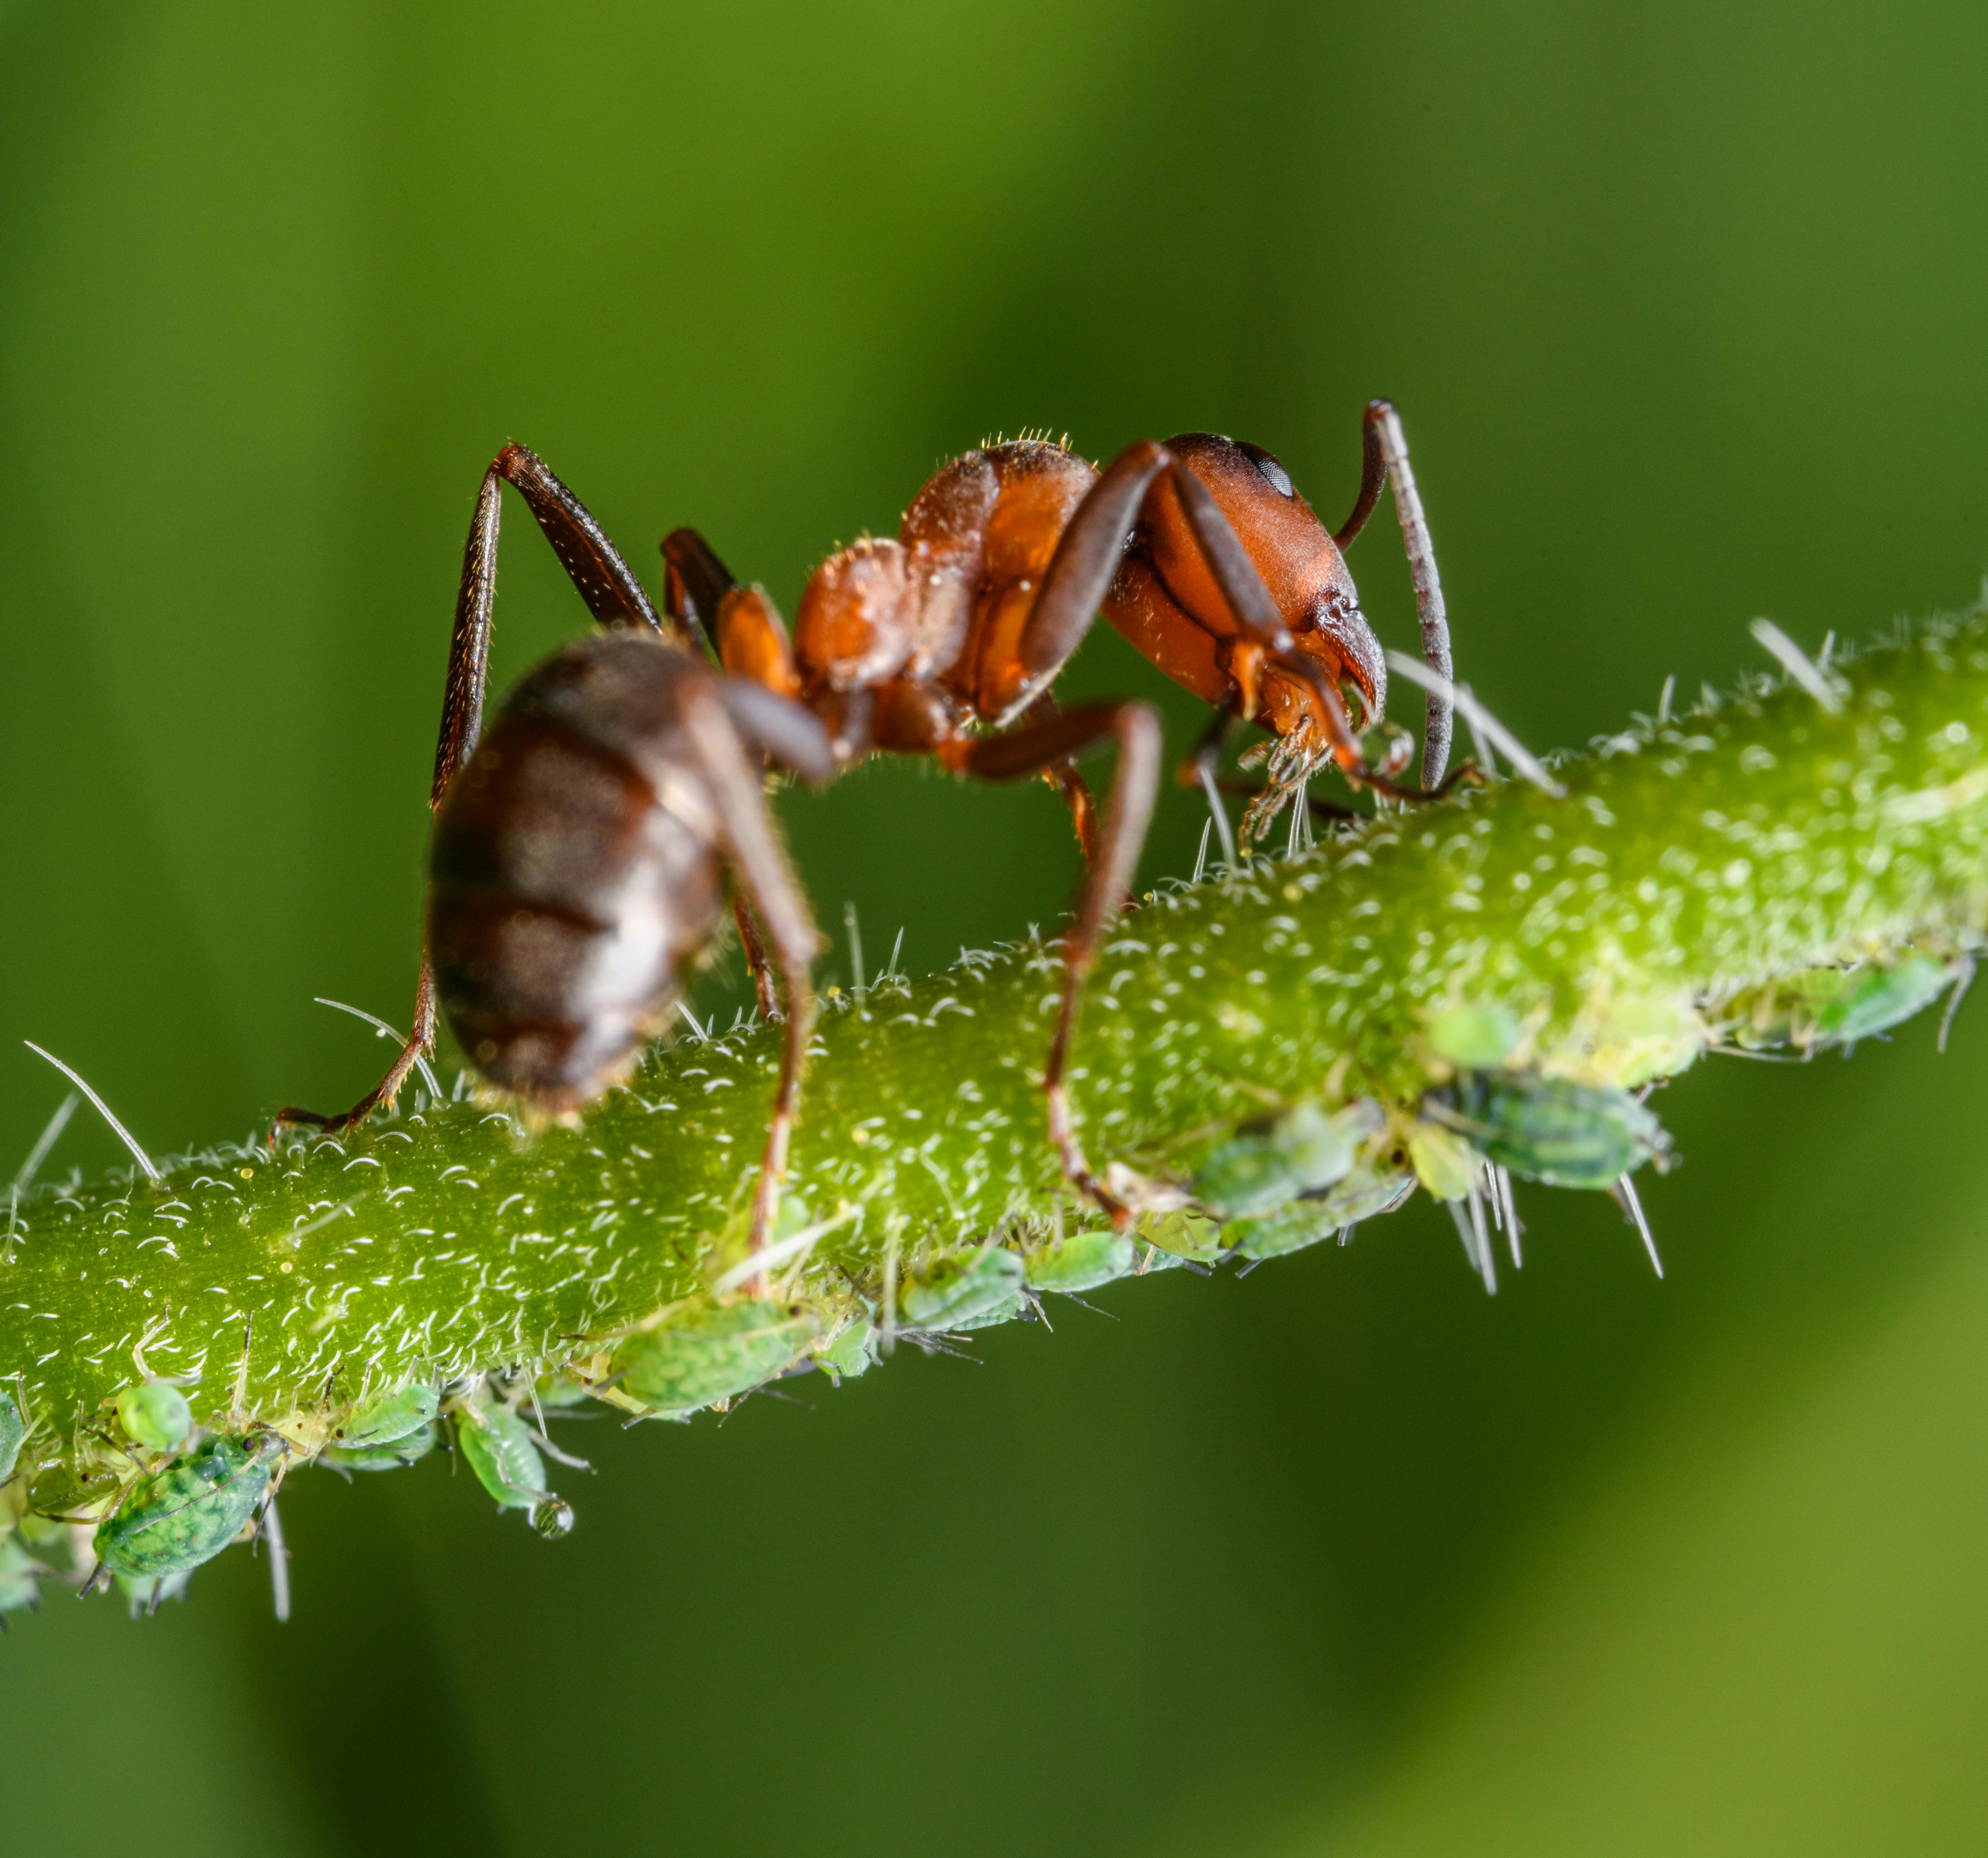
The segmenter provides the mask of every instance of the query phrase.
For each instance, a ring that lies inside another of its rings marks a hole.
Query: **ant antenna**
[[[98,1111],[135,1158],[142,1170],[152,1182],[157,1184],[163,1177],[143,1149],[121,1123],[100,1095],[71,1067],[31,1041],[22,1042],[31,1049],[67,1076]]]

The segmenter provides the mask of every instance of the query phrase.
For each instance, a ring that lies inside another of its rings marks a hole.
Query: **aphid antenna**
[[[1949,1033],[1975,976],[1977,963],[1973,953],[1963,951],[1956,963],[1957,975],[1945,1013],[1942,1016],[1937,1037],[1937,1050],[1943,1054],[1946,1049]]]
[[[367,1011],[353,1005],[325,997],[313,997],[313,1002],[348,1014],[374,1027],[377,1035],[399,1047],[405,1044],[405,1035],[387,1022]],[[414,1063],[432,1097],[439,1103],[445,1096],[438,1081],[424,1054],[417,1056]]]
[[[1493,742],[1517,772],[1553,798],[1565,799],[1567,790],[1554,779],[1544,766],[1466,687],[1459,687],[1419,661],[1391,649],[1386,654],[1390,667],[1422,687],[1448,698],[1474,732],[1480,730]]]
[[[850,948],[852,976],[852,992],[859,997],[867,991],[864,967],[864,952],[856,902],[852,899],[845,901],[844,913],[844,924]]]
[[[1842,699],[1828,676],[1777,624],[1765,617],[1756,617],[1749,624],[1752,637],[1782,664],[1790,679],[1808,693],[1826,714],[1834,715],[1842,711]]]
[[[106,1122],[128,1149],[150,1181],[157,1184],[163,1177],[144,1150],[117,1117],[102,1098],[73,1068],[31,1041],[23,1041],[26,1046],[66,1075],[103,1117]]]
[[[1676,688],[1677,681],[1675,673],[1666,677],[1660,696],[1655,720],[1658,727],[1668,726],[1672,721],[1672,705]]]
[[[1494,781],[1501,778],[1494,743],[1481,726],[1476,717],[1468,709],[1464,711],[1466,725],[1471,737],[1473,750],[1487,778]],[[1471,693],[1471,687],[1466,684],[1457,686],[1460,693]]]
[[[1654,1237],[1631,1176],[1626,1173],[1618,1177],[1612,1192],[1625,1215],[1638,1229],[1656,1276],[1661,1280],[1665,1277],[1664,1269]]]
[[[894,1226],[887,1237],[883,1272],[880,1352],[888,1358],[894,1351],[897,1335],[898,1282],[900,1260],[900,1235]]]
[[[231,1428],[238,1431],[245,1426],[248,1418],[245,1405],[252,1338],[253,1315],[252,1311],[246,1315],[242,1354],[232,1394],[228,1416]]]

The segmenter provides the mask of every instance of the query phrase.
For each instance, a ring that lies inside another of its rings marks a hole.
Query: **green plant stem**
[[[1430,1016],[1457,1004],[1507,1008],[1526,1027],[1523,1062],[1537,1072],[1625,1086],[1681,1069],[1720,1031],[1722,1003],[1803,970],[1924,946],[1959,948],[1988,914],[1988,636],[1970,619],[1839,666],[1840,711],[1767,684],[1672,722],[1642,722],[1558,768],[1564,799],[1515,782],[1375,820],[1307,854],[1149,898],[1117,927],[1090,981],[1072,1074],[1082,1138],[1094,1163],[1129,1164],[1149,1184],[1183,1177],[1199,1144],[1273,1099],[1374,1097],[1401,1130],[1445,1067],[1428,1048]],[[64,1458],[78,1424],[133,1380],[136,1343],[154,1373],[184,1377],[203,1424],[281,1423],[408,1380],[553,1366],[597,1353],[660,1307],[702,1296],[737,1262],[778,1049],[764,1028],[661,1048],[578,1126],[525,1132],[503,1106],[425,1101],[350,1138],[216,1150],[165,1165],[161,1183],[127,1177],[37,1193],[23,1201],[0,1274],[0,1375],[38,1420],[42,1471]],[[825,1232],[791,1286],[833,1320],[936,1255],[1076,1215],[1046,1142],[1040,1074],[1061,971],[1053,942],[970,958],[946,973],[831,1002],[820,1026],[789,1190]],[[239,1406],[230,1414],[245,1332],[253,1325]]]

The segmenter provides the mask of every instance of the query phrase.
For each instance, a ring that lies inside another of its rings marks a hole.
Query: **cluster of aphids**
[[[1629,1177],[1645,1163],[1668,1159],[1668,1138],[1637,1092],[1551,1077],[1535,1066],[1523,1024],[1499,1007],[1456,1007],[1426,1027],[1425,1056],[1434,1083],[1411,1109],[1391,1112],[1368,1097],[1339,1106],[1301,1101],[1240,1125],[1208,1145],[1168,1209],[1148,1211],[1129,1232],[1106,1223],[1060,1234],[1036,1225],[927,1262],[880,1299],[715,1296],[674,1305],[597,1354],[535,1379],[478,1377],[444,1390],[418,1381],[314,1417],[305,1427],[199,1428],[179,1387],[144,1373],[112,1398],[92,1427],[100,1476],[83,1478],[58,1514],[29,1510],[22,1411],[0,1392],[0,1613],[35,1604],[42,1581],[117,1585],[137,1613],[183,1593],[191,1571],[245,1536],[265,1538],[280,1596],[284,1550],[275,1524],[275,1490],[294,1464],[306,1461],[350,1475],[411,1467],[448,1441],[499,1507],[524,1512],[542,1534],[556,1538],[572,1527],[573,1510],[550,1488],[546,1458],[573,1463],[547,1437],[546,1415],[593,1397],[643,1417],[684,1419],[800,1371],[861,1375],[891,1333],[933,1343],[1030,1315],[1050,1295],[1077,1296],[1153,1269],[1254,1264],[1335,1238],[1403,1202],[1418,1184],[1452,1208],[1469,1261],[1496,1288],[1486,1218],[1520,1261],[1512,1179],[1613,1192],[1640,1223]],[[1672,1032],[1750,1050],[1808,1054],[1880,1035],[1968,981],[1972,956],[1920,951],[1888,962],[1806,971],[1738,997]]]

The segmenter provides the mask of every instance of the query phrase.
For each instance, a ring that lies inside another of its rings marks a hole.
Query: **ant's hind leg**
[[[591,514],[533,452],[516,443],[506,446],[489,464],[480,487],[466,542],[454,618],[430,797],[431,810],[440,808],[451,781],[477,745],[485,694],[502,514],[502,485],[508,481],[520,492],[591,613],[604,624],[664,628],[636,579]],[[288,1106],[277,1113],[270,1135],[271,1145],[286,1126],[303,1126],[342,1133],[361,1124],[377,1107],[390,1106],[411,1071],[434,1044],[437,1019],[436,988],[424,936],[412,1026],[407,1041],[377,1086],[348,1110],[333,1116]]]
[[[1072,1127],[1065,1072],[1084,985],[1104,935],[1127,894],[1148,829],[1158,792],[1161,742],[1158,714],[1145,702],[1127,701],[1077,707],[1006,734],[963,742],[946,759],[958,772],[994,782],[1033,776],[1108,738],[1117,740],[1119,759],[1074,921],[1064,939],[1064,975],[1057,1017],[1044,1073],[1050,1136],[1066,1177],[1105,1211],[1120,1229],[1130,1224],[1132,1214],[1092,1174]]]

